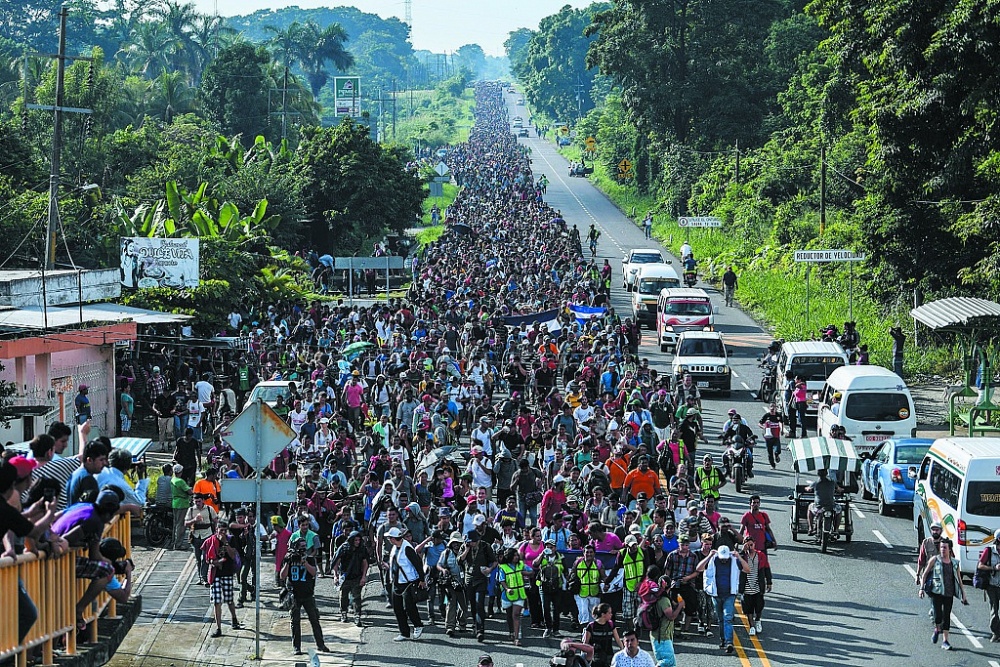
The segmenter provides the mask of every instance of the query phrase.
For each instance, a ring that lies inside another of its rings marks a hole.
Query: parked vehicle
[[[145,537],[148,545],[154,547],[160,547],[167,543],[173,533],[173,521],[171,508],[151,504],[144,508],[143,528]]]
[[[244,405],[244,409],[252,403],[259,397],[263,399],[263,402],[272,407],[276,404],[278,395],[284,396],[286,403],[289,397],[288,381],[265,381],[257,384],[250,392]]]
[[[923,458],[918,469],[913,494],[913,522],[919,545],[929,533],[929,526],[936,521],[941,523],[944,536],[953,540],[953,558],[957,558],[962,573],[970,575],[975,571],[982,550],[994,544],[993,534],[1000,526],[1000,437],[947,437],[935,440]]]
[[[847,366],[838,368],[831,373],[825,384],[820,397],[817,428],[821,435],[830,436],[832,427],[841,425],[859,453],[873,451],[878,444],[893,437],[915,437],[917,425],[914,404],[908,388],[901,378],[887,369],[878,366],[869,365],[865,366]]]
[[[805,378],[808,398],[806,415],[808,423],[817,418],[818,400],[827,379],[836,369],[848,365],[848,356],[844,349],[836,342],[811,341],[791,341],[783,343],[777,357],[777,376],[779,384],[789,370],[794,376]],[[782,400],[779,404],[779,410],[787,421],[789,407]]]
[[[877,499],[879,515],[887,515],[898,509],[912,510],[913,502],[913,495],[918,468],[934,440],[923,438],[893,438],[882,443],[870,454],[861,454],[864,459],[861,472],[862,495],[866,500]]]

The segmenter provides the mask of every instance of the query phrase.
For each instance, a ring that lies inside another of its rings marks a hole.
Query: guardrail
[[[30,553],[0,560],[0,607],[0,661],[16,656],[18,667],[26,666],[29,649],[42,646],[42,665],[53,665],[56,645],[69,656],[77,652],[76,602],[83,596],[90,580],[76,579],[75,565],[77,555],[86,555],[84,549],[71,549],[68,553],[56,558],[47,558],[43,551],[40,558]],[[97,621],[106,609],[109,617],[116,617],[116,602],[103,590],[84,615],[82,619],[88,623],[84,642],[95,643],[98,638]],[[19,616],[18,611],[20,581],[37,608],[38,618],[25,637],[23,643],[18,643]],[[127,514],[118,517],[106,528],[105,535],[119,540],[131,556],[131,517]]]

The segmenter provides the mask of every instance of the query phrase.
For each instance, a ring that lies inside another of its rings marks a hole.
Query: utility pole
[[[735,146],[735,182],[738,187],[740,180],[740,165],[741,156],[739,148],[738,140],[737,138]]]
[[[821,142],[821,153],[820,208],[820,235],[824,234],[826,221],[826,170],[827,172],[826,157],[825,142]]]
[[[281,115],[281,136],[282,140],[287,140],[287,117],[291,115],[302,115],[298,111],[288,111],[288,98],[289,88],[288,84],[290,71],[287,65],[284,69],[282,87],[279,89],[275,88],[269,89],[269,110],[271,107],[271,93],[281,92],[281,111],[269,111],[269,115]]]
[[[395,77],[392,81],[392,137],[394,142],[396,138],[397,103],[396,89],[397,87]]]
[[[60,163],[62,143],[62,112],[90,114],[91,109],[64,107],[65,87],[65,64],[67,60],[94,60],[89,57],[66,56],[66,38],[68,9],[64,4],[59,13],[59,31],[58,50],[56,54],[28,54],[57,59],[57,70],[55,103],[52,107],[48,105],[26,104],[26,109],[48,110],[53,112],[54,125],[50,167],[50,181],[44,265],[45,270],[55,269],[56,249],[56,236],[59,225],[58,192],[60,181]],[[27,62],[25,68],[25,90],[27,90]]]

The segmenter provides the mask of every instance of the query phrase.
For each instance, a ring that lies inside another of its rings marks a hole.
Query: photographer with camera
[[[291,622],[292,639],[295,655],[302,655],[301,644],[301,610],[305,609],[318,650],[322,652],[330,652],[325,644],[319,618],[319,613],[315,599],[315,586],[317,571],[317,559],[308,552],[305,538],[299,538],[290,543],[282,568],[280,579],[288,584],[292,593]]]
[[[347,622],[350,598],[353,597],[354,616],[355,626],[362,627],[361,620],[363,589],[367,581],[367,575],[370,562],[369,550],[360,531],[351,532],[346,542],[338,548],[332,559],[330,565],[334,574],[340,582],[341,589],[340,594],[341,622]]]
[[[111,537],[106,537],[101,540],[99,547],[101,555],[112,563],[115,575],[125,576],[124,581],[120,581],[116,576],[111,577],[105,587],[105,591],[115,600],[120,603],[128,603],[133,583],[133,576],[134,564],[131,558],[127,558],[127,551],[120,541]]]

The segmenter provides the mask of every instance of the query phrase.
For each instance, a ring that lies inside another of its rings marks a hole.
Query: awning
[[[970,320],[985,317],[1000,318],[1000,304],[985,299],[966,297],[953,297],[938,300],[920,306],[910,311],[911,316],[918,322],[932,329],[941,329],[951,327],[969,326]]]
[[[113,449],[123,449],[129,452],[132,456],[133,462],[137,462],[146,452],[152,444],[152,440],[148,438],[120,437],[111,439]],[[22,454],[26,454],[30,447],[30,441],[26,441],[10,445],[4,449],[17,452]]]
[[[851,472],[860,473],[862,463],[851,441],[820,437],[812,438],[791,440],[789,447],[793,461],[793,469],[797,472],[815,471],[821,469],[836,470],[842,473]]]
[[[110,303],[94,303],[81,306],[50,306],[45,313],[41,307],[16,308],[0,311],[0,328],[13,329],[42,329],[46,326],[51,329],[87,323],[105,323],[129,321],[146,324],[181,322],[192,318],[187,315],[173,314]]]

